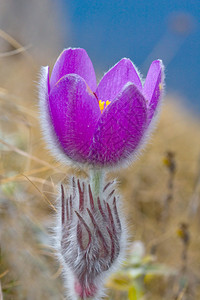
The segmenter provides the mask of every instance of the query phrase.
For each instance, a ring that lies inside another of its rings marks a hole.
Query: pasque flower
[[[57,60],[54,66],[51,75],[49,79],[49,68],[45,66],[42,70],[40,84],[40,109],[42,116],[42,124],[45,137],[48,142],[47,144],[59,160],[72,161],[80,164],[88,164],[97,167],[104,167],[115,166],[131,160],[137,155],[138,151],[144,144],[154,121],[162,98],[163,80],[163,66],[160,60],[153,61],[150,67],[145,81],[142,80],[137,70],[131,61],[125,58],[121,60],[105,74],[97,86],[95,73],[92,63],[85,50],[80,48],[74,49],[69,48],[63,51]]]
[[[125,58],[121,60],[105,74],[97,86],[95,73],[92,63],[85,50],[80,48],[74,49],[69,48],[63,51],[55,63],[50,78],[49,73],[49,67],[42,67],[40,83],[40,107],[42,126],[48,147],[59,160],[66,162],[73,162],[82,166],[89,165],[89,175],[87,179],[83,180],[72,177],[67,186],[61,185],[61,191],[58,201],[56,223],[54,227],[55,235],[54,245],[59,259],[63,267],[64,281],[71,299],[86,300],[102,299],[103,293],[103,284],[105,279],[124,258],[127,238],[126,228],[119,199],[114,182],[106,182],[106,175],[107,167],[113,167],[128,162],[133,159],[144,144],[155,120],[161,102],[163,85],[163,66],[160,60],[152,62],[145,81],[142,80],[137,70],[131,61]]]

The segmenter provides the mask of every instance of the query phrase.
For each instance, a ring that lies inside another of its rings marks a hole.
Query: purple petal
[[[130,157],[138,146],[140,142],[146,127],[146,121],[147,115],[145,99],[136,87],[132,84],[128,84],[121,94],[106,108],[98,122],[94,135],[91,151],[89,158],[93,163],[101,166],[106,165],[112,165]]]
[[[64,153],[63,149],[59,143],[54,129],[52,125],[52,121],[49,112],[49,67],[42,67],[41,72],[39,86],[39,95],[40,103],[39,101],[40,113],[40,120],[43,133],[46,143],[47,146],[53,155],[59,160],[63,162],[63,161],[69,163],[67,157]]]
[[[75,49],[70,48],[65,50],[64,50],[60,55],[57,60],[52,71],[50,83],[51,90],[59,80],[61,78],[65,75],[70,74],[77,74],[83,78],[85,80],[92,91],[95,92],[96,88],[96,78],[94,69],[91,61],[87,53],[84,49],[79,48],[75,48]]]
[[[89,89],[84,80],[78,75],[74,74],[70,74],[63,77],[55,86],[51,91],[49,98],[49,107],[53,125],[60,144],[69,158],[78,162],[85,162],[89,153],[89,150],[96,124],[101,114],[98,103],[94,95],[90,93]]]
[[[157,111],[157,109],[158,105],[162,96],[163,84],[164,74],[163,70],[164,68],[161,60],[155,60],[157,61],[153,61],[150,67],[145,81],[143,90],[143,94],[146,99],[148,103],[147,105],[148,109],[148,115],[149,123]]]
[[[133,64],[129,59],[124,58],[121,60],[104,75],[99,84],[97,88],[96,94],[99,100],[105,101],[109,100],[110,101],[114,99],[122,89],[126,83],[131,82],[135,84],[139,90],[142,90],[142,86],[140,78]]]

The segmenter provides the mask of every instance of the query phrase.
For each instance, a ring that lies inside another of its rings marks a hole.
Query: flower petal
[[[49,107],[53,125],[59,142],[64,150],[65,153],[68,157],[77,162],[86,162],[89,150],[96,124],[101,114],[98,103],[94,95],[90,93],[85,81],[78,75],[74,74],[70,74],[63,77],[55,86],[51,91],[49,97]]]
[[[100,166],[111,166],[124,160],[127,159],[136,151],[143,136],[144,131],[146,127],[146,123],[147,113],[145,99],[134,84],[128,84],[119,96],[107,107],[99,120],[94,134],[93,143],[91,146],[91,150],[89,158],[91,162]]]
[[[142,90],[142,86],[141,81],[136,68],[134,66],[130,59],[124,58],[121,60],[104,75],[99,84],[97,88],[96,94],[99,100],[105,101],[109,100],[110,101],[114,99],[122,89],[127,82],[131,82],[135,84],[139,90]]]
[[[56,137],[55,131],[52,125],[52,121],[49,112],[49,67],[42,67],[41,69],[39,85],[39,98],[40,118],[41,125],[44,137],[46,141],[46,144],[48,148],[55,157],[60,160],[60,161],[69,163],[65,154],[64,153],[63,149],[58,142],[57,135]]]
[[[53,88],[58,81],[65,75],[75,73],[73,74],[77,74],[83,78],[87,83],[93,92],[94,91],[96,90],[96,78],[95,73],[92,62],[91,61],[87,53],[84,49],[80,48],[70,48],[65,50],[64,50],[58,58],[56,62],[52,71],[50,83],[50,87]]]
[[[143,93],[144,96],[148,102],[147,106],[148,108],[148,116],[149,122],[150,122],[157,111],[157,108],[159,103],[162,96],[163,85],[164,77],[164,67],[161,60],[155,60],[157,61],[153,61],[150,67],[144,84]]]
[[[52,148],[51,146],[54,140],[53,136],[54,134],[52,130],[51,120],[49,114],[48,104],[49,94],[49,67],[47,66],[41,68],[39,84],[39,102],[40,116],[41,114],[40,121],[41,125],[45,140],[46,140],[46,144]]]

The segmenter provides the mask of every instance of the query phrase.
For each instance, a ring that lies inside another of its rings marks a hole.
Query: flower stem
[[[94,169],[94,168],[90,170],[91,187],[94,198],[95,199],[97,199],[98,195],[99,197],[101,192],[102,192],[104,179],[104,173],[103,171],[99,169]]]

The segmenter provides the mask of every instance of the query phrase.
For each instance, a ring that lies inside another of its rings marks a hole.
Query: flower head
[[[40,110],[43,117],[42,121],[43,129],[49,148],[56,154],[57,158],[70,160],[79,163],[84,163],[101,167],[114,166],[127,161],[133,158],[144,143],[145,138],[159,107],[161,101],[163,85],[163,66],[160,60],[152,62],[145,81],[144,85],[137,70],[129,59],[123,58],[103,76],[97,87],[95,73],[92,63],[85,50],[80,48],[74,49],[69,48],[63,51],[57,60],[52,71],[51,78],[49,78],[49,67],[43,67],[42,72],[40,86]]]

